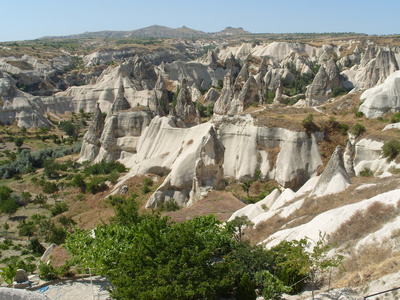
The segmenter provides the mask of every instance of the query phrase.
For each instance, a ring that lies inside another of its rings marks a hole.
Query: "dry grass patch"
[[[314,197],[306,197],[301,207],[288,217],[286,218],[275,216],[264,222],[260,223],[254,228],[249,228],[246,233],[252,243],[257,243],[266,239],[274,233],[284,228],[285,229],[293,228],[307,223],[317,216],[324,212],[349,204],[355,203],[395,189],[399,187],[398,177],[381,179],[375,178],[353,178],[353,184],[348,187],[345,191],[339,193],[316,198]],[[359,185],[366,184],[374,182],[376,185],[357,190],[356,189]],[[300,199],[295,199],[286,204],[288,205]]]
[[[367,245],[360,249],[357,253],[353,250],[343,263],[345,273],[337,273],[333,279],[335,287],[357,287],[362,286],[385,275],[395,273],[400,271],[400,251],[393,252],[390,245],[384,243],[381,245],[373,244]],[[363,293],[367,293],[368,291],[364,289]]]
[[[234,212],[244,207],[246,205],[240,201],[230,193],[225,191],[217,191],[213,190],[215,191],[210,191],[206,197],[202,199],[197,201],[192,205],[188,207],[172,212],[165,212],[163,215],[171,217],[172,220],[178,222],[183,222],[181,221],[192,219],[196,216],[200,216],[214,214],[218,220],[222,221],[226,221],[232,214]]]
[[[329,242],[336,245],[341,245],[347,242],[352,241],[358,240],[370,233],[374,232],[380,229],[384,224],[392,219],[398,215],[398,210],[395,206],[386,204],[379,202],[375,202],[367,207],[365,211],[357,211],[353,214],[351,218],[341,225],[334,233],[329,236]]]

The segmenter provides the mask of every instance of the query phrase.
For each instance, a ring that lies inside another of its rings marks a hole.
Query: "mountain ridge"
[[[74,34],[62,36],[48,36],[42,37],[39,39],[74,38],[110,38],[133,37],[175,38],[194,37],[203,37],[226,36],[236,36],[254,34],[250,32],[245,30],[241,27],[235,28],[229,26],[222,30],[221,31],[209,33],[201,31],[184,26],[177,28],[173,28],[165,26],[159,25],[153,25],[146,27],[128,31],[112,31],[108,30],[91,32],[86,32],[78,34]]]

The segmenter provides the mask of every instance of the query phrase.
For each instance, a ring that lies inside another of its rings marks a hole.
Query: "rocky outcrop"
[[[181,88],[177,97],[177,101],[176,105],[174,109],[174,116],[176,116],[182,119],[182,120],[186,125],[191,126],[198,124],[197,120],[197,114],[196,109],[193,102],[192,103],[192,98],[190,90],[187,85],[187,81],[185,78],[182,82],[182,84]]]
[[[129,103],[126,99],[124,95],[124,90],[123,85],[121,80],[117,95],[111,107],[110,113],[113,114],[119,111],[121,111],[126,110],[130,108],[130,104]]]
[[[368,90],[363,93],[360,98],[362,100],[366,100],[360,105],[359,111],[363,112],[367,118],[376,118],[381,116],[387,112],[390,111],[396,112],[400,110],[400,71],[396,71],[387,78],[384,83]]]
[[[204,126],[206,130],[205,134],[202,138],[192,142],[186,150],[184,145],[182,145],[182,152],[173,163],[171,171],[161,186],[154,193],[146,204],[146,208],[157,207],[163,203],[174,200],[181,206],[185,206],[190,205],[199,198],[204,197],[209,190],[213,189],[217,189],[222,186],[223,172],[222,166],[224,157],[224,148],[217,138],[214,128],[208,124],[208,126]]]
[[[314,106],[323,104],[327,100],[332,96],[333,89],[337,87],[343,87],[342,80],[340,76],[340,73],[335,61],[331,58],[326,65],[322,65],[319,70],[311,85],[307,89],[306,94],[307,102],[308,106]]]
[[[207,103],[216,102],[220,96],[219,92],[214,88],[210,88],[208,92],[205,94],[204,98],[204,102]]]
[[[228,72],[225,76],[224,78],[223,87],[221,94],[217,101],[215,102],[214,111],[215,114],[219,114],[221,115],[225,114],[229,111],[230,103],[233,97],[233,92],[232,81],[231,72]]]
[[[80,161],[94,161],[97,156],[101,147],[100,138],[104,128],[104,119],[101,110],[98,105],[94,112],[92,122],[89,127],[88,131],[85,134],[83,138],[81,150],[80,155]]]
[[[346,146],[345,152],[343,157],[344,161],[344,166],[346,171],[350,178],[355,176],[354,163],[353,164],[354,158],[354,149],[355,151],[354,141],[353,139],[349,139]]]
[[[213,121],[216,125],[218,129],[218,136],[225,148],[224,170],[225,176],[237,178],[239,180],[245,180],[253,177],[257,170],[261,171],[262,175],[266,180],[273,179],[277,181],[280,185],[294,189],[298,188],[311,177],[316,175],[318,167],[322,164],[317,143],[322,138],[322,134],[312,134],[309,136],[304,132],[295,132],[281,128],[270,128],[254,126],[252,118],[248,116],[238,117],[220,117],[214,116]]]
[[[0,123],[4,125],[10,125],[16,122],[19,127],[24,127],[28,128],[35,127],[37,128],[42,127],[50,127],[50,122],[44,117],[45,113],[45,110],[39,97],[35,97],[27,93],[21,91],[15,87],[15,80],[8,74],[0,72]]]
[[[258,103],[263,101],[263,97],[260,93],[260,86],[257,82],[253,75],[249,75],[249,73],[246,65],[245,64],[232,86],[232,79],[229,72],[224,79],[224,85],[222,90],[221,95],[215,104],[214,113],[219,114],[226,115],[234,115],[238,113],[242,112],[253,103]]]
[[[386,78],[391,74],[399,69],[398,63],[397,63],[395,55],[390,49],[386,49],[381,47],[369,47],[366,51],[360,63],[360,67],[361,71],[357,79],[364,83],[364,88],[370,88],[375,86],[375,85],[383,83]]]
[[[325,169],[321,175],[314,189],[311,194],[315,196],[322,196],[337,193],[342,191],[346,189],[351,183],[350,177],[347,173],[344,165],[343,154],[343,150],[341,146],[337,146],[328,163]]]
[[[98,162],[104,159],[104,160],[109,161],[121,159],[126,159],[136,153],[138,140],[144,128],[150,124],[152,117],[151,111],[147,109],[132,111],[125,111],[117,112],[112,115],[107,117],[103,130],[101,130],[103,120],[95,116],[101,113],[99,107],[95,114],[94,119],[89,129],[88,133],[85,134],[80,155],[79,161],[91,161]]]

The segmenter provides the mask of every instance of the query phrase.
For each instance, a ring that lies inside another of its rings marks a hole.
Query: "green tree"
[[[243,215],[241,216],[236,216],[233,220],[226,223],[226,228],[231,234],[238,243],[242,242],[243,230],[244,228],[248,226],[252,226],[253,224],[249,219],[247,216]]]
[[[24,141],[24,139],[20,137],[18,137],[14,139],[15,146],[19,148],[20,147],[23,145]]]
[[[78,132],[78,128],[70,121],[61,121],[59,124],[59,128],[65,132],[69,137],[77,138]]]
[[[24,220],[20,221],[18,226],[17,227],[19,230],[19,235],[22,236],[27,236],[29,240],[34,235],[37,230],[37,228],[33,221],[27,221]]]
[[[41,194],[36,195],[33,201],[33,202],[35,205],[39,205],[41,207],[47,203],[47,198],[44,194],[40,193]]]
[[[86,191],[86,185],[87,187],[84,176],[81,174],[79,173],[75,175],[72,181],[72,185],[80,188],[81,193],[85,193]]]
[[[242,187],[245,192],[246,192],[247,196],[248,199],[249,197],[249,193],[251,186],[253,182],[250,178],[249,180],[247,180],[242,183]]]
[[[16,212],[18,208],[18,204],[17,204],[15,199],[12,196],[12,189],[6,186],[0,186],[0,209],[3,213],[11,215]]]

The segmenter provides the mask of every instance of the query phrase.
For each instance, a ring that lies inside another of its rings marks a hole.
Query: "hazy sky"
[[[335,32],[352,32],[372,34],[400,34],[400,0],[338,0],[334,1],[318,0],[228,0],[198,0],[194,1],[164,0],[70,0],[66,1],[44,0],[0,0],[1,19],[0,41],[12,41],[39,38],[45,36],[65,35],[82,33],[88,31],[115,30],[133,30],[157,24],[174,28],[185,26],[207,32],[217,32],[228,26],[239,27],[254,33]]]

